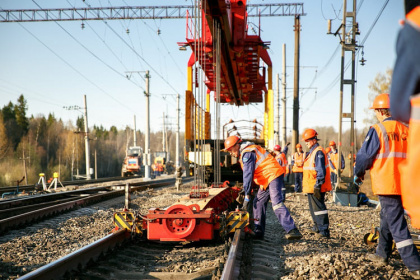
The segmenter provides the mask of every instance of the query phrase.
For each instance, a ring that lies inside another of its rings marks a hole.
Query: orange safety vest
[[[279,161],[280,166],[283,168],[284,172],[288,173],[286,172],[287,166],[287,160],[285,155],[283,154],[285,153],[281,153],[277,155],[276,156],[275,158],[278,163]],[[280,161],[277,160],[281,159],[280,160]]]
[[[373,127],[376,131],[378,135],[380,143],[380,147],[372,166],[370,172],[372,184],[372,190],[375,195],[401,195],[401,177],[399,169],[400,164],[404,163],[406,159],[408,128],[400,122],[394,120],[390,120],[374,125]]]
[[[316,183],[317,173],[315,169],[315,156],[318,151],[322,151],[324,155],[325,161],[325,165],[326,171],[324,184],[321,187],[321,192],[329,191],[332,189],[331,185],[329,165],[324,149],[320,146],[319,146],[313,150],[310,155],[305,158],[303,168],[303,179],[302,184],[303,188],[303,192],[308,193],[314,193],[314,187]]]
[[[300,153],[296,152],[294,155],[294,164],[292,170],[295,173],[302,173],[303,171],[304,157],[305,153],[298,154]]]
[[[243,166],[242,158],[243,154],[247,152],[255,152],[256,156],[256,161],[254,175],[254,182],[259,185],[261,189],[266,190],[270,182],[276,178],[284,174],[284,170],[275,159],[272,155],[263,148],[257,145],[253,144],[246,147],[241,151],[240,160],[239,160],[242,170]]]
[[[333,153],[332,150],[329,154],[330,156],[331,162],[333,166],[336,169],[332,169],[332,167],[330,168],[331,172],[333,172],[337,174],[338,173],[337,168],[339,165],[340,167],[341,159],[339,156],[338,151],[337,153]]]
[[[420,228],[420,206],[419,202],[420,192],[420,187],[419,183],[420,177],[420,162],[419,158],[420,154],[420,146],[418,143],[418,137],[420,134],[420,95],[418,94],[411,99],[411,117],[409,123],[409,133],[407,153],[407,160],[401,169],[402,173],[403,183],[401,187],[401,194],[404,208],[406,209],[411,219],[412,226],[416,228]]]

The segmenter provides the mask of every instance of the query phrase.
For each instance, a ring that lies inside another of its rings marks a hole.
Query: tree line
[[[0,186],[12,186],[25,175],[26,167],[27,181],[30,185],[39,181],[39,173],[45,173],[48,178],[52,177],[54,172],[59,172],[61,181],[68,181],[78,174],[86,174],[85,166],[84,125],[83,116],[79,116],[74,124],[70,122],[65,123],[50,112],[47,117],[43,115],[27,117],[27,102],[21,94],[14,105],[11,101],[3,106],[0,112]],[[120,176],[122,163],[128,147],[133,145],[134,131],[128,127],[119,131],[114,125],[108,129],[96,125],[89,131],[90,145],[90,157],[91,167],[94,167],[94,154],[96,153],[98,178],[105,177]],[[377,94],[387,92],[391,83],[392,71],[388,69],[384,74],[378,73],[369,86],[369,93],[359,94],[360,98],[368,98],[370,105]],[[326,127],[321,125],[313,128],[318,132],[321,146],[328,147],[329,141],[338,141],[337,132],[333,127]],[[361,131],[355,131],[355,144],[356,152],[361,147],[369,126],[377,122],[371,110],[366,109],[366,117],[363,121],[367,126]],[[150,148],[152,152],[162,151],[162,141],[163,133],[161,132],[150,133]],[[166,132],[167,145],[166,150],[170,152],[173,162],[175,157],[175,132],[170,130]],[[350,139],[350,130],[343,131],[342,140],[342,154],[347,157],[351,150]],[[144,147],[144,134],[136,130],[137,145]],[[180,132],[180,155],[183,156],[184,134]],[[305,127],[302,123],[301,134]]]
[[[69,181],[77,175],[86,174],[85,157],[84,123],[83,116],[79,116],[74,124],[70,122],[64,123],[61,119],[57,119],[51,112],[47,117],[43,115],[27,117],[27,102],[21,94],[14,105],[11,101],[0,110],[0,186],[12,186],[25,175],[26,170],[28,184],[34,184],[38,182],[40,173],[44,173],[48,179],[52,177],[54,172],[59,172],[61,181]],[[95,153],[96,157],[98,178],[105,177],[120,176],[122,163],[128,147],[133,145],[134,134],[132,129],[128,127],[119,131],[114,125],[107,129],[102,126],[95,126],[89,128],[90,164],[93,169],[95,165]],[[162,132],[152,133],[150,135],[150,145],[151,151],[162,151]],[[175,132],[166,130],[167,148],[173,161],[175,156]],[[136,130],[137,145],[144,147],[144,133]],[[184,135],[180,133],[181,143]]]

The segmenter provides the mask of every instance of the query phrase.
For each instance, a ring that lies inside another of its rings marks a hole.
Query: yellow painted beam
[[[187,88],[185,102],[185,140],[193,140],[193,136],[192,132],[193,128],[192,112],[194,111],[193,108],[193,104],[195,104],[193,95],[192,94],[192,78],[193,72],[192,67],[188,67],[187,72]]]

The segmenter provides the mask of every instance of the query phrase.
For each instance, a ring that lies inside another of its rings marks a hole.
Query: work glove
[[[248,196],[245,196],[245,197],[242,208],[243,211],[248,211],[248,205],[250,200]]]
[[[354,176],[354,184],[358,185],[356,186],[361,186],[363,183],[364,176],[362,177]]]
[[[236,200],[239,204],[243,204],[245,198],[245,194],[243,190],[239,192],[238,195],[238,196]]]
[[[314,194],[313,192],[314,197],[316,197],[319,201],[321,198],[321,190],[320,188],[316,188],[315,186],[314,190]]]

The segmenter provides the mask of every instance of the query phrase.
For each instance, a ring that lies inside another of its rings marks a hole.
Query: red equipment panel
[[[271,60],[266,49],[269,42],[263,42],[259,35],[248,35],[247,17],[246,8],[246,0],[233,0],[229,1],[221,0],[216,1],[205,1],[206,5],[202,10],[202,29],[200,38],[194,38],[194,25],[191,19],[187,18],[187,42],[179,45],[189,45],[193,51],[189,61],[189,66],[191,66],[197,61],[201,64],[201,68],[205,73],[207,79],[205,83],[208,89],[208,93],[211,91],[216,92],[216,84],[214,51],[212,30],[215,22],[220,22],[222,34],[221,51],[221,85],[220,102],[241,105],[247,104],[250,102],[263,102],[262,94],[267,92],[265,81],[265,67],[260,66],[261,59],[266,65],[271,66]]]
[[[210,188],[208,197],[202,198],[192,199],[188,196],[180,200],[180,202],[171,206],[165,210],[161,210],[156,208],[150,209],[147,217],[147,237],[149,240],[170,241],[188,241],[211,240],[214,238],[214,231],[220,229],[220,224],[219,215],[226,211],[235,200],[238,195],[239,189],[235,187],[228,187],[224,186],[219,188]]]

